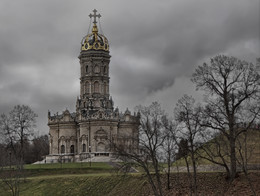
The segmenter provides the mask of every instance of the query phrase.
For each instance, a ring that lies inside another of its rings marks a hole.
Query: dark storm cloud
[[[186,15],[187,11],[179,16],[183,19],[175,23],[175,27],[173,31],[178,35],[174,39],[170,40],[165,49],[162,56],[166,65],[172,65],[175,61],[181,62],[184,67],[188,68],[198,60],[208,55],[213,55],[224,52],[233,45],[238,42],[244,42],[248,39],[253,38],[259,41],[259,17],[258,17],[259,8],[253,4],[250,6],[242,6],[238,3],[233,5],[228,10],[226,3],[217,3],[207,7],[193,7],[193,13]],[[185,28],[181,27],[185,24]]]
[[[1,25],[2,29],[0,34],[1,38],[1,43],[0,48],[1,52],[0,57],[2,63],[9,64],[20,62],[33,62],[38,63],[43,61],[47,61],[52,58],[56,58],[62,55],[72,56],[74,51],[77,55],[76,49],[78,46],[79,41],[74,32],[79,32],[76,23],[75,18],[69,17],[69,10],[74,7],[71,2],[62,3],[58,1],[46,1],[34,0],[29,1],[25,0],[16,2],[8,1],[1,2]],[[39,66],[39,63],[34,65]]]
[[[137,81],[149,92],[161,89],[167,84],[173,84],[175,78],[182,75],[190,75],[194,70],[195,66],[199,64],[206,57],[211,57],[220,53],[224,53],[235,44],[240,42],[242,47],[247,40],[253,39],[259,42],[259,8],[256,1],[248,3],[244,1],[228,1],[176,1],[162,6],[152,12],[148,7],[136,8],[134,16],[127,12],[122,15],[121,20],[124,20],[124,24],[120,25],[111,23],[111,28],[118,32],[117,36],[112,37],[113,44],[116,44],[114,53],[119,54],[120,50],[124,50],[128,57],[120,55],[114,59],[121,58],[127,59],[136,58],[145,58],[151,62],[149,70],[141,70],[138,68],[143,66],[143,61],[134,65],[137,80],[131,82],[131,78],[121,81],[122,89],[126,85],[135,88]],[[120,63],[125,72],[129,69],[127,63],[124,64]],[[146,82],[148,77],[153,78],[149,83]],[[245,54],[235,54],[239,57]],[[121,29],[125,31],[120,35]],[[131,20],[136,22],[131,24]],[[125,78],[126,74],[121,78]]]
[[[88,1],[82,0],[74,1],[66,0],[62,1],[54,0],[25,0],[15,1],[3,0],[0,4],[0,113],[5,112],[11,109],[15,104],[27,104],[32,106],[39,115],[38,122],[40,131],[47,132],[47,112],[49,108],[52,112],[61,111],[67,108],[71,111],[75,110],[75,104],[76,98],[79,94],[79,65],[77,57],[80,51],[80,42],[82,38],[88,32],[89,20],[88,15],[95,7],[101,14],[102,31],[109,39],[112,57],[110,65],[111,87],[111,94],[115,100],[115,105],[122,107],[132,107],[146,100],[160,99],[168,104],[167,100],[174,100],[184,91],[190,92],[193,88],[188,81],[196,66],[211,57],[221,53],[225,53],[254,61],[259,54],[259,0],[232,0],[228,1],[192,0],[157,1],[153,0],[129,1],[116,0]]]

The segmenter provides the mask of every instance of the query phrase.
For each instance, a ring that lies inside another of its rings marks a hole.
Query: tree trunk
[[[148,168],[149,167],[147,164],[147,167],[142,167],[145,169],[147,176],[147,177],[149,181],[151,186],[152,186],[152,190],[153,190],[155,196],[161,196],[158,192],[158,191],[154,182]]]
[[[187,156],[184,157],[187,169],[189,181],[190,187],[190,195],[192,195],[192,188],[193,190],[192,186],[192,182],[191,178],[192,178],[189,167],[189,162],[188,164]]]
[[[162,196],[163,196],[162,192],[162,188],[160,176],[160,173],[157,159],[154,159],[155,162],[154,163],[155,168],[154,166],[156,178],[158,187],[157,187],[159,190],[159,195]]]
[[[192,159],[193,173],[193,190],[196,196],[197,194],[197,177],[196,164],[194,155],[194,151],[192,149],[191,156],[192,154]]]
[[[230,138],[230,180],[233,181],[235,179],[237,171],[236,162],[236,156],[235,143],[235,139],[232,135]]]
[[[170,172],[171,166],[170,155],[169,155],[168,159],[167,163],[168,161],[168,166],[167,179],[167,187],[169,191],[170,189]],[[169,154],[170,154],[170,153],[169,152]]]

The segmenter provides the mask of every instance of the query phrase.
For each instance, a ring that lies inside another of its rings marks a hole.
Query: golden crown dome
[[[93,9],[94,14],[89,14],[90,18],[94,17],[94,22],[92,29],[92,33],[89,34],[83,38],[81,45],[81,50],[83,51],[94,50],[98,50],[109,51],[109,44],[107,39],[103,34],[99,34],[98,31],[98,29],[96,23],[97,23],[96,20],[97,16],[99,18],[102,16],[99,14],[97,15],[96,12],[98,11],[94,10]]]

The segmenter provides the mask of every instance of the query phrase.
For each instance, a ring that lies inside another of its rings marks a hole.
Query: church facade
[[[95,157],[113,157],[114,153],[113,144],[117,144],[124,145],[130,151],[138,151],[138,129],[140,117],[138,113],[132,115],[128,108],[124,113],[120,112],[118,108],[114,108],[114,104],[109,92],[109,84],[110,80],[109,73],[109,65],[111,57],[109,53],[109,44],[107,39],[103,34],[99,33],[96,19],[101,17],[95,9],[93,14],[89,14],[90,18],[95,18],[92,27],[92,32],[83,38],[81,45],[81,49],[79,57],[80,67],[80,95],[76,101],[76,112],[71,112],[66,109],[62,114],[52,114],[48,111],[48,121],[50,141],[49,148],[49,154],[46,158],[46,162],[57,162],[61,159],[64,161],[80,161]]]

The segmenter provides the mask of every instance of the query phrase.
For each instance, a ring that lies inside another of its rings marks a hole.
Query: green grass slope
[[[27,179],[21,182],[20,195],[23,196],[56,196],[54,195],[83,196],[89,195],[91,196],[120,195],[124,195],[128,193],[127,195],[138,195],[141,191],[143,184],[145,180],[139,177],[116,175],[79,175],[61,175],[63,176],[41,177],[32,177]],[[1,187],[0,191],[0,195],[11,195],[10,191],[8,191],[6,186],[3,186],[3,183],[0,183]]]
[[[20,183],[20,196],[140,196],[144,196],[153,195],[152,190],[145,176],[140,174],[134,175],[105,175],[99,174],[79,175],[44,176],[30,177]],[[225,173],[198,173],[198,189],[199,195],[251,195],[251,192],[247,182],[242,173],[231,185],[225,178]],[[169,191],[166,186],[166,177],[164,174],[162,177],[163,192],[165,196],[182,195],[189,195],[189,176],[185,173],[175,174],[177,173],[171,175],[171,188]],[[252,180],[253,184],[258,196],[260,193],[260,188],[258,184],[260,177],[260,173],[250,173],[250,177]],[[6,196],[11,195],[11,192],[7,190],[7,186],[3,186],[3,182],[0,182],[0,196]]]
[[[239,149],[241,149],[241,151],[244,157],[245,157],[245,151],[247,151],[248,165],[260,165],[260,131],[259,129],[257,130],[249,130],[246,137],[245,134],[241,134],[238,138],[236,146],[237,157],[240,161]],[[228,154],[229,152],[229,148],[227,139],[221,136],[217,136],[217,138],[218,142],[222,144],[221,150],[222,154]],[[197,160],[199,165],[212,165],[213,163],[205,159],[199,158]],[[210,151],[214,152],[214,154],[217,150],[213,144],[209,143],[212,141],[208,141],[210,142],[204,144],[205,146],[209,147]],[[181,158],[174,163],[174,165],[185,166],[186,166],[184,158]],[[200,154],[204,156],[207,156],[205,152],[201,149],[197,149],[197,154]],[[225,155],[225,159],[229,164],[229,157]],[[191,160],[190,156],[188,156],[188,160],[191,165]],[[216,157],[215,160],[220,161],[220,160],[221,159]]]

